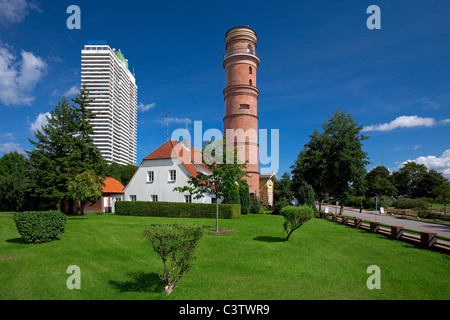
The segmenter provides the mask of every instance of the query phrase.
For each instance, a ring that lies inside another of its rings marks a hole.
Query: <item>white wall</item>
[[[182,193],[172,190],[176,187],[181,187],[189,185],[187,182],[190,174],[181,162],[176,158],[170,159],[161,159],[143,160],[132,179],[126,187],[124,199],[126,201],[130,201],[130,195],[136,195],[136,201],[151,201],[151,195],[158,195],[158,201],[175,202],[185,202],[185,195],[189,195],[189,192]],[[207,195],[200,199],[195,199],[192,196],[192,203],[211,203],[211,195]],[[169,170],[176,170],[176,182],[169,181]],[[148,182],[148,171],[154,171],[154,182]]]

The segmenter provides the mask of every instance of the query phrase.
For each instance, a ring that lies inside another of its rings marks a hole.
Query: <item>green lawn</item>
[[[321,219],[313,219],[292,234],[290,241],[282,241],[285,235],[282,226],[283,218],[279,216],[261,215],[248,215],[234,220],[219,220],[219,227],[235,229],[234,233],[219,235],[206,234],[200,241],[194,268],[184,275],[175,291],[170,296],[166,297],[159,276],[162,270],[162,262],[142,235],[145,227],[153,223],[195,223],[215,227],[215,219],[184,219],[103,215],[90,215],[86,221],[81,217],[69,217],[65,233],[53,242],[41,244],[25,244],[16,230],[12,217],[0,216],[0,299],[223,299],[287,299],[450,299],[450,255],[417,248],[412,245]],[[69,290],[66,285],[67,277],[66,270],[69,265],[78,265],[81,271],[81,290]],[[366,271],[369,265],[378,265],[381,270],[381,289],[369,290],[365,284],[369,275]]]

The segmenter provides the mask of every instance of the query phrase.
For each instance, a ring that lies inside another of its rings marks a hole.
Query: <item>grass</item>
[[[140,300],[177,299],[238,300],[359,299],[450,299],[450,282],[448,274],[450,263],[449,255],[418,248],[412,245],[321,219],[313,219],[293,233],[289,241],[284,241],[283,218],[279,216],[263,215],[247,215],[237,219],[219,221],[219,227],[233,229],[237,231],[223,235],[206,234],[200,241],[194,268],[184,275],[178,286],[170,296],[166,296],[159,276],[162,270],[162,262],[142,235],[146,226],[155,223],[195,223],[215,228],[215,219],[187,219],[119,216],[110,215],[90,215],[86,221],[81,217],[69,217],[65,233],[52,242],[40,244],[25,244],[16,230],[12,217],[0,216],[0,299],[103,299]],[[370,265],[378,265],[381,271],[381,290],[369,290],[365,284],[369,275],[365,272]],[[66,272],[69,265],[78,265],[81,271],[81,290],[69,290],[65,284],[69,276]]]

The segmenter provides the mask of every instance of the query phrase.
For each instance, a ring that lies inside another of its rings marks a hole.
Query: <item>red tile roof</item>
[[[196,177],[198,172],[198,171],[194,164],[204,166],[204,164],[200,162],[200,163],[194,161],[194,156],[200,152],[200,161],[201,159],[201,150],[191,147],[187,151],[183,146],[183,144],[178,141],[174,140],[168,140],[154,151],[144,158],[144,160],[158,159],[177,158],[179,159],[192,176]],[[184,159],[183,160],[184,156],[190,156],[190,159]]]
[[[117,194],[124,193],[123,188],[124,190],[124,186],[117,180],[113,178],[109,177],[108,177],[104,180],[103,193],[110,193]]]

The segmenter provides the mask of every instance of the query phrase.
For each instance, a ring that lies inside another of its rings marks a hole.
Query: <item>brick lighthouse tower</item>
[[[223,92],[225,104],[224,132],[229,142],[232,134],[238,150],[238,159],[242,161],[250,161],[245,170],[249,176],[246,179],[249,185],[250,193],[253,196],[259,197],[259,159],[257,103],[259,91],[256,85],[256,72],[260,62],[256,49],[257,37],[255,31],[248,27],[236,27],[229,30],[225,35],[226,52],[223,57],[223,66],[226,72],[226,86]]]

